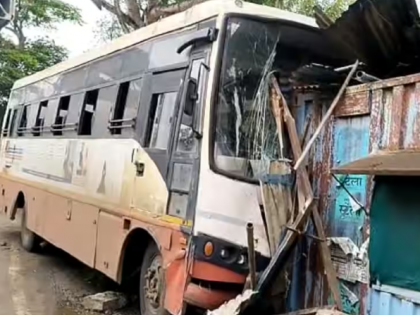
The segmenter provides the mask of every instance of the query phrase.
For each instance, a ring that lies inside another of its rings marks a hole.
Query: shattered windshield
[[[316,70],[315,65],[326,65],[331,66],[340,64],[339,55],[321,33],[315,28],[299,24],[277,21],[260,20],[241,17],[228,18],[217,97],[215,103],[215,115],[213,153],[214,164],[217,169],[240,178],[257,180],[263,175],[268,173],[270,162],[283,158],[285,148],[278,138],[276,124],[271,109],[270,91],[268,82],[272,73],[276,76],[283,94],[290,107],[296,98],[295,87],[307,84],[321,84],[310,80],[314,77],[304,74]],[[322,71],[329,71],[330,77],[335,80],[336,73],[322,66]]]
[[[214,156],[216,167],[241,177],[257,178],[267,169],[269,161],[278,159],[280,154],[275,122],[270,112],[268,104],[269,100],[268,86],[265,82],[272,68],[276,53],[276,47],[281,34],[275,24],[269,24],[238,18],[231,18],[228,23],[216,113],[216,128],[214,148]]]

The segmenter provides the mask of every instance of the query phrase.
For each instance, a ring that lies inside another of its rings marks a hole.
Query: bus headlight
[[[242,265],[243,265],[246,263],[246,259],[247,260],[245,255],[244,254],[240,254],[237,260],[237,264]]]
[[[228,249],[224,248],[220,251],[220,254],[221,258],[226,259],[228,259],[230,257],[230,253]]]

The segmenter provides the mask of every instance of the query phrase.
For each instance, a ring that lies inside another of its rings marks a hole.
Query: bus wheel
[[[165,280],[162,265],[162,257],[158,249],[152,242],[146,250],[143,260],[140,273],[140,286],[139,291],[140,309],[142,315],[166,315],[169,313],[164,309],[165,287]]]
[[[28,229],[27,224],[27,213],[25,205],[22,209],[21,222],[21,243],[23,248],[29,252],[34,252],[37,250],[40,243],[40,239],[39,238],[35,233]]]

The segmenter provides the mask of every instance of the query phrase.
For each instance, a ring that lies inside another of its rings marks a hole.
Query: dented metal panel
[[[341,184],[334,180],[330,184],[331,200],[329,209],[328,207],[330,232],[336,237],[349,237],[360,247],[363,242],[363,238],[361,228],[364,222],[364,213],[361,209],[357,209],[352,202],[349,193],[362,205],[366,205],[366,190],[367,180],[366,176],[360,175],[354,175],[350,178],[338,178]],[[346,118],[335,119],[334,124],[333,137],[332,166],[340,165],[362,157],[367,155],[369,151],[369,130],[370,116],[361,116],[359,117]]]
[[[345,188],[332,178],[330,174],[331,168],[365,156],[370,152],[370,127],[371,123],[370,110],[371,91],[364,85],[348,89],[346,97],[342,101],[335,114],[318,139],[311,153],[308,161],[309,169],[315,191],[325,224],[327,237],[349,237],[357,246],[361,246],[364,241],[367,222],[364,212],[360,208],[356,208],[350,198],[349,193],[365,208],[369,200],[368,191],[369,182],[366,176],[354,176],[350,178],[340,178]],[[322,305],[329,301],[329,290],[324,279],[323,267],[318,255],[318,247],[314,241],[306,239],[307,251],[304,265],[299,271],[300,275],[294,275],[292,287],[297,285],[299,277],[304,277],[305,296],[303,300],[304,307],[310,307]],[[317,127],[331,102],[331,98],[318,91],[299,96],[297,105],[294,109],[294,113],[299,132],[303,133],[306,121],[311,117],[310,136]],[[350,314],[363,314],[365,308],[364,304],[366,297],[366,285],[359,283],[349,283],[341,280],[341,292],[344,303],[344,311]],[[291,301],[302,301],[300,297],[296,296]]]
[[[372,124],[371,128],[372,142],[372,150],[379,150],[420,149],[420,136],[418,131],[420,124],[420,108],[419,104],[420,98],[420,77],[418,82],[411,82],[407,84],[402,83],[401,85],[376,89],[373,91],[372,106]]]
[[[346,191],[332,179],[329,171],[331,167],[367,155],[369,151],[369,141],[370,119],[368,112],[367,101],[370,93],[365,89],[360,91],[352,91],[352,99],[342,100],[348,104],[354,103],[356,106],[347,105],[345,110],[331,120],[315,143],[308,160],[309,171],[312,181],[314,190],[325,224],[327,237],[335,236],[348,237],[359,246],[364,242],[363,234],[365,223],[365,214],[358,209],[352,209],[350,200],[347,191],[351,192],[364,206],[367,200],[367,177],[359,176],[351,181],[346,181]],[[329,290],[324,279],[323,267],[319,257],[318,246],[313,240],[305,239],[302,243],[305,260],[303,264],[298,265],[299,270],[293,274],[290,302],[292,310],[299,304],[306,308],[322,305],[329,301]],[[311,124],[309,128],[309,137],[317,127],[331,102],[331,96],[327,96],[318,90],[299,95],[294,111],[295,119],[301,136],[309,119]],[[355,285],[347,284],[341,286],[341,292],[345,303],[349,294],[353,296],[353,302],[344,304],[345,310],[350,314],[358,314],[363,311],[364,287],[356,283]],[[306,288],[304,298],[298,296],[300,290],[292,290],[300,285]],[[298,254],[295,260],[302,259]],[[310,229],[309,233],[313,233]]]
[[[400,296],[378,290],[372,288],[369,293],[369,298],[367,310],[367,314],[372,315],[392,315],[396,314],[401,315],[420,315],[420,305],[408,299],[405,299]]]

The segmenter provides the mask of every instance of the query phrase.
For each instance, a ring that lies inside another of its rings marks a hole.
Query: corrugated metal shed
[[[369,299],[367,309],[367,314],[372,315],[392,315],[396,314],[401,315],[420,315],[420,305],[412,300],[405,298],[389,292],[384,292],[383,290],[379,290],[372,288],[369,293]]]
[[[315,194],[319,201],[319,206],[322,210],[327,237],[349,237],[357,246],[361,246],[368,236],[369,220],[362,212],[343,211],[350,202],[348,193],[331,177],[330,169],[364,157],[373,152],[383,151],[420,150],[420,74],[409,76],[394,78],[369,84],[354,86],[347,89],[345,97],[338,106],[333,119],[331,119],[316,143],[310,155],[308,168],[313,181]],[[303,279],[297,281],[296,286],[305,288],[304,307],[324,305],[328,297],[328,289],[323,278],[323,268],[320,262],[316,244],[308,239],[308,248],[300,270]],[[345,309],[352,314],[382,314],[380,306],[384,303],[390,307],[388,314],[416,314],[418,306],[413,304],[409,307],[407,301],[395,296],[381,295],[376,292],[376,300],[372,300],[367,284],[361,283],[351,284],[343,282],[358,298],[359,302]],[[300,95],[293,110],[299,133],[303,130],[308,117],[311,117],[310,135],[319,123],[330,102],[323,99],[326,93],[319,91],[308,92]],[[364,208],[369,209],[373,182],[368,177],[361,175],[352,175],[353,181],[359,185],[345,186]],[[415,309],[414,313],[403,313],[407,308]],[[300,298],[296,296],[296,304],[302,304]],[[383,299],[390,297],[388,302]]]
[[[367,64],[369,73],[374,74],[383,78],[388,78],[397,75],[413,73],[420,71],[420,34],[419,13],[416,0],[359,0],[350,7],[335,23],[325,30],[326,34],[341,47],[363,62]]]
[[[341,205],[348,204],[349,196],[331,177],[330,172],[331,168],[337,167],[379,151],[420,150],[420,74],[395,78],[369,84],[365,84],[348,88],[345,97],[338,106],[334,118],[330,121],[313,150],[309,163],[314,185],[320,207],[323,211],[327,236],[349,237],[359,246],[365,241],[369,230],[369,219],[362,213],[342,212]],[[385,314],[419,314],[420,306],[404,296],[386,293],[378,289],[369,289],[366,284],[359,283],[354,286],[345,283],[359,299],[358,305],[349,308],[351,314]],[[322,270],[315,247],[310,246],[306,262],[306,287],[305,306],[324,305],[327,290],[321,274]],[[317,126],[320,118],[326,109],[316,93],[303,98],[294,109],[295,119],[301,131],[308,116],[312,116],[314,125]],[[358,187],[346,187],[364,208],[369,209],[372,190],[372,181],[366,176],[356,174]]]

